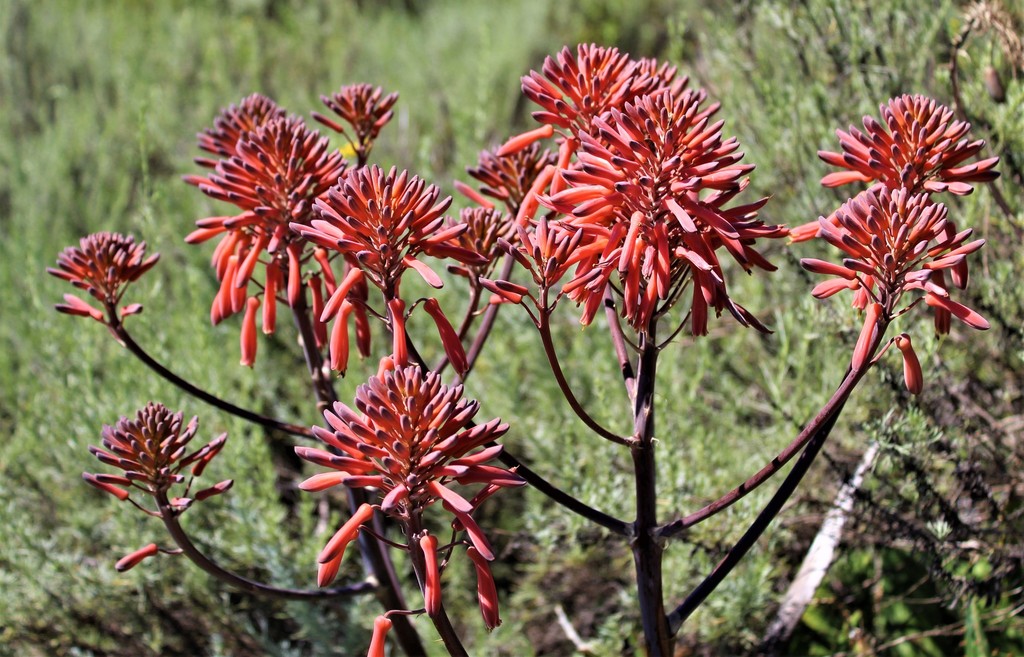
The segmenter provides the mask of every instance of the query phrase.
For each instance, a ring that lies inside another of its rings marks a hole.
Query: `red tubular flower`
[[[883,124],[868,115],[863,118],[864,133],[851,125],[849,132],[837,130],[843,154],[819,150],[821,160],[846,170],[830,174],[821,179],[825,187],[834,187],[852,182],[877,182],[890,189],[905,188],[914,193],[947,191],[957,195],[965,195],[974,191],[971,183],[990,182],[1000,175],[994,168],[999,159],[994,157],[971,164],[963,164],[966,160],[978,154],[984,146],[984,140],[968,141],[969,123],[953,120],[953,111],[930,98],[919,95],[905,95],[892,99],[880,108]]]
[[[921,365],[912,345],[910,336],[904,333],[895,338],[894,342],[897,348],[901,351],[903,357],[905,385],[910,393],[915,395],[920,394],[923,387],[923,375]]]
[[[435,616],[441,609],[441,599],[440,576],[437,558],[437,540],[433,535],[425,534],[419,539],[419,547],[423,553],[424,573],[423,591],[425,608],[428,615]]]
[[[398,93],[392,93],[384,96],[381,87],[375,88],[367,84],[341,86],[339,91],[331,96],[321,96],[322,102],[352,128],[353,134],[349,135],[344,126],[329,118],[316,112],[312,114],[314,119],[349,138],[361,162],[364,162],[381,130],[391,119],[393,115],[392,109],[398,98]]]
[[[385,649],[386,643],[386,636],[392,625],[392,621],[384,616],[379,616],[375,619],[371,642],[368,650],[367,657],[386,657],[386,653]]]
[[[240,138],[247,133],[255,130],[274,119],[285,117],[285,111],[269,98],[260,94],[252,94],[244,99],[237,105],[232,105],[224,110],[215,118],[213,127],[206,129],[197,135],[199,148],[222,159],[227,159],[237,154],[236,146]],[[216,166],[217,160],[206,158],[196,158],[195,162],[201,166],[212,168]],[[198,177],[185,179],[197,184],[205,179]]]
[[[583,248],[575,251],[576,275],[563,289],[585,307],[582,321],[589,324],[612,277],[616,272],[623,299],[620,311],[636,330],[646,326],[676,299],[682,287],[692,279],[691,330],[696,335],[707,333],[707,309],[712,306],[718,315],[727,308],[742,324],[765,330],[756,318],[729,297],[716,251],[722,247],[748,272],[753,266],[772,271],[774,267],[751,246],[759,238],[780,238],[788,233],[782,226],[765,226],[755,215],[767,199],[731,208],[724,207],[749,184],[744,177],[754,166],[739,164],[738,141],[721,137],[722,122],[709,123],[718,105],[701,108],[706,95],[702,90],[685,90],[679,97],[666,93],[643,97],[592,121],[592,133],[581,132],[577,166],[563,173],[569,188],[540,198],[542,204],[569,216],[562,225],[584,231]]]
[[[380,492],[379,509],[403,523],[438,501],[467,529],[471,542],[483,555],[493,558],[488,542],[471,515],[475,506],[450,487],[452,482],[464,485],[482,484],[502,487],[523,485],[524,481],[512,472],[486,464],[501,452],[501,446],[480,449],[486,443],[504,434],[509,427],[496,419],[481,425],[468,426],[480,407],[476,401],[464,399],[462,386],[445,386],[436,372],[423,373],[417,366],[384,370],[357,389],[355,402],[358,412],[338,402],[323,414],[330,428],[313,427],[314,434],[341,455],[306,447],[296,447],[296,452],[301,458],[333,470],[312,477],[299,485],[304,490],[322,490],[339,484],[357,488],[374,488]],[[321,564],[338,555],[333,553],[321,555]]]
[[[900,313],[899,302],[906,292],[921,291],[928,306],[936,307],[936,328],[939,333],[948,332],[949,313],[975,329],[988,329],[989,323],[977,313],[950,299],[944,272],[949,271],[955,287],[964,288],[967,282],[966,257],[984,245],[984,240],[967,241],[973,232],[970,228],[959,233],[947,218],[947,208],[942,204],[933,204],[925,194],[914,194],[904,189],[894,191],[881,187],[863,192],[836,211],[834,224],[822,217],[820,221],[821,236],[849,256],[839,265],[813,259],[804,259],[800,263],[810,271],[840,278],[819,285],[813,292],[820,299],[845,289],[855,289],[864,296],[876,299],[888,320]]]
[[[499,615],[499,604],[496,587],[490,569],[488,562],[474,547],[470,546],[467,550],[467,554],[474,563],[477,579],[478,602],[485,625],[489,631],[502,624]]]
[[[144,547],[129,554],[118,561],[115,565],[115,569],[119,572],[124,572],[134,567],[147,558],[154,556],[160,551],[156,544],[150,543]]]
[[[196,433],[198,422],[194,417],[183,429],[181,413],[174,414],[161,404],[151,403],[137,412],[135,419],[121,418],[115,426],[104,426],[102,433],[102,447],[89,446],[89,450],[102,462],[125,471],[123,475],[83,473],[83,478],[87,483],[124,501],[129,498],[132,489],[157,497],[165,496],[173,485],[185,482],[186,478],[182,472],[191,465],[191,477],[200,476],[208,463],[219,453],[228,435],[222,434],[206,445],[190,454],[186,454],[187,446]],[[200,501],[226,491],[231,487],[231,479],[195,493],[194,499]],[[172,505],[178,513],[183,512],[191,503],[188,485],[183,495],[172,499]]]
[[[89,235],[81,239],[78,247],[67,247],[58,255],[57,268],[47,268],[48,273],[69,282],[75,287],[84,290],[101,303],[107,311],[112,311],[120,302],[129,284],[135,281],[155,265],[159,258],[159,253],[145,258],[146,242],[136,243],[134,237],[115,233],[101,232]],[[60,304],[55,307],[57,311],[67,314],[90,317],[106,324],[106,314],[72,294],[64,295],[65,304]],[[120,314],[122,318],[140,312],[143,308],[138,304],[132,304],[121,309]]]
[[[468,174],[481,183],[480,193],[505,204],[508,211],[512,216],[516,216],[535,180],[548,165],[553,165],[556,161],[556,155],[547,150],[542,150],[536,143],[508,155],[500,156],[490,151],[480,152],[478,166],[467,169]],[[474,198],[481,206],[480,200]]]

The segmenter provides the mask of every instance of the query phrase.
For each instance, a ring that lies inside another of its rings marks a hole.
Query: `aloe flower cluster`
[[[327,346],[327,324],[320,320],[325,298],[335,294],[338,280],[351,270],[352,265],[323,249],[313,247],[293,225],[308,226],[314,215],[314,201],[340,182],[350,169],[342,151],[331,148],[327,139],[311,129],[298,116],[289,116],[269,98],[256,94],[224,110],[211,127],[199,134],[199,148],[222,159],[196,158],[197,163],[214,171],[206,176],[187,176],[185,180],[213,198],[236,206],[241,213],[201,219],[185,241],[195,244],[221,237],[211,259],[220,285],[211,308],[211,321],[216,324],[237,313],[243,313],[241,340],[242,365],[254,364],[257,340],[257,319],[261,319],[262,331],[267,335],[276,331],[277,305],[282,301],[291,309],[310,303],[315,307],[314,332],[318,348]],[[381,90],[353,84],[322,100],[356,131],[354,151],[361,167],[381,129],[388,123],[397,94],[381,97]],[[355,302],[356,338],[361,355],[369,355],[369,322],[364,305],[357,303],[367,297],[365,284],[355,284],[347,290]],[[320,115],[313,116],[323,123],[346,134],[343,126]],[[253,276],[262,268],[262,282]],[[337,276],[334,268],[340,265],[342,271]]]
[[[847,289],[854,291],[854,307],[867,310],[851,365],[857,370],[865,365],[868,344],[897,317],[923,301],[934,310],[935,331],[940,334],[949,333],[952,316],[975,329],[989,329],[989,323],[976,312],[950,297],[950,286],[963,290],[968,284],[968,256],[983,246],[984,240],[970,240],[972,229],[958,230],[946,206],[933,200],[930,195],[947,191],[959,196],[973,192],[972,183],[996,180],[998,157],[964,163],[983,149],[984,141],[968,139],[969,123],[952,120],[953,111],[924,96],[901,96],[880,107],[884,125],[869,116],[864,117],[864,133],[852,127],[849,132],[837,131],[844,154],[822,151],[818,155],[826,162],[848,170],[825,175],[821,184],[830,188],[853,182],[874,183],[831,215],[793,230],[794,242],[818,236],[845,253],[841,265],[814,259],[801,260],[803,266],[814,273],[835,276],[813,288],[814,297],[825,298]],[[916,395],[922,388],[922,372],[909,335],[904,333],[890,341],[902,353],[907,389]]]
[[[226,480],[191,494],[193,479],[200,476],[209,463],[223,448],[228,435],[222,434],[199,449],[187,454],[188,448],[198,429],[198,419],[194,416],[185,427],[182,413],[173,413],[161,404],[151,402],[138,412],[133,420],[123,416],[114,426],[103,426],[101,447],[90,446],[90,452],[102,463],[122,470],[124,474],[84,473],[83,478],[87,483],[123,501],[130,501],[149,515],[161,516],[164,511],[159,507],[168,507],[170,513],[181,514],[194,503],[225,492],[232,486],[232,480]],[[158,553],[155,545],[150,545],[118,562],[118,570],[125,570],[135,565],[144,558]],[[131,499],[132,492],[152,497],[158,505],[158,510],[148,509]],[[183,483],[185,488],[180,495],[169,497],[172,488]]]
[[[84,290],[105,308],[100,310],[75,295],[64,294],[64,304],[56,305],[56,310],[66,314],[90,317],[102,323],[107,323],[107,315],[113,312],[120,303],[128,285],[137,280],[157,263],[160,254],[145,256],[146,242],[136,242],[133,236],[116,233],[100,232],[81,238],[78,247],[68,247],[58,256],[57,268],[48,268],[47,273],[71,283],[74,287]],[[122,308],[119,313],[121,318],[142,312],[142,305],[131,304]]]
[[[444,214],[451,202],[450,196],[440,200],[438,188],[405,171],[399,172],[394,168],[387,172],[375,165],[356,170],[316,202],[317,217],[308,226],[296,223],[291,226],[299,234],[326,249],[340,253],[355,264],[324,306],[319,321],[337,317],[330,341],[332,368],[344,371],[347,361],[347,317],[360,302],[349,297],[352,287],[366,280],[379,289],[386,303],[393,340],[393,354],[397,364],[408,364],[405,325],[408,315],[405,302],[400,296],[400,284],[405,271],[412,269],[431,287],[442,288],[442,280],[430,267],[417,258],[420,254],[453,259],[470,266],[487,264],[486,258],[460,245],[458,239],[469,227],[464,224],[446,224]],[[423,306],[434,321],[448,356],[459,371],[465,371],[465,354],[456,333],[435,299],[426,299]]]
[[[985,145],[968,137],[970,126],[933,100],[919,96],[896,97],[859,128],[838,131],[841,152],[820,151],[820,159],[841,169],[821,179],[826,188],[861,182],[869,186],[826,217],[794,229],[764,223],[757,215],[768,199],[743,197],[753,170],[717,115],[720,106],[668,64],[592,44],[563,50],[521,79],[524,96],[538,106],[535,127],[482,154],[467,172],[476,186],[459,181],[453,186],[474,205],[449,217],[453,199],[407,170],[369,163],[370,150],[392,117],[397,95],[362,83],[321,98],[334,117],[313,113],[313,118],[350,142],[342,150],[265,96],[255,94],[224,110],[198,137],[204,174],[185,178],[210,198],[234,207],[228,214],[200,219],[185,241],[194,244],[219,239],[211,257],[218,288],[209,314],[214,325],[241,313],[241,365],[255,364],[258,332],[275,333],[278,305],[291,310],[322,426],[293,425],[232,404],[180,378],[141,349],[120,321],[142,307],[120,304],[127,288],[159,260],[131,236],[98,232],[62,252],[50,273],[87,292],[101,308],[69,293],[56,310],[105,323],[120,343],[166,380],[227,412],[270,429],[323,444],[293,448],[301,459],[324,469],[298,484],[304,492],[346,491],[345,519],[318,553],[315,589],[296,591],[259,583],[228,571],[198,549],[175,520],[193,504],[230,489],[232,479],[192,492],[193,481],[223,448],[226,434],[190,452],[198,423],[155,403],[103,430],[101,446],[89,450],[116,473],[83,473],[86,483],[163,520],[178,550],[148,544],[117,562],[121,571],[161,552],[184,554],[208,573],[249,592],[303,601],[373,591],[384,609],[373,625],[368,657],[385,657],[389,631],[407,655],[422,654],[423,647],[408,615],[427,614],[451,655],[467,655],[443,605],[442,578],[452,559],[465,555],[474,568],[480,612],[488,631],[501,624],[497,588],[490,569],[496,552],[473,515],[497,491],[526,484],[626,541],[633,555],[644,646],[650,655],[672,655],[678,629],[765,530],[809,468],[862,374],[888,349],[901,354],[907,390],[920,393],[924,374],[909,333],[884,340],[890,324],[917,305],[932,308],[937,333],[949,333],[952,317],[978,330],[989,323],[953,295],[969,283],[967,258],[984,244],[956,225],[934,193],[969,194],[973,184],[994,181],[996,157],[972,162]],[[685,327],[694,337],[708,334],[711,315],[731,314],[742,326],[768,331],[755,316],[732,298],[726,279],[730,269],[773,271],[764,246],[788,235],[795,243],[818,236],[843,254],[838,261],[804,258],[803,268],[828,277],[811,291],[820,300],[849,290],[864,318],[848,371],[831,399],[780,454],[739,486],[692,513],[666,521],[657,486],[655,423],[657,357]],[[521,305],[536,326],[556,383],[572,410],[593,434],[629,450],[633,466],[636,515],[625,521],[588,505],[526,467],[496,442],[510,429],[498,418],[476,425],[481,406],[462,387],[504,303]],[[550,318],[564,298],[577,305],[582,325],[592,324],[602,308],[629,404],[632,433],[621,435],[589,413],[559,363]],[[669,539],[724,510],[782,469],[798,453],[782,487],[717,566],[673,611],[666,607],[661,558]],[[469,282],[469,308],[457,331],[435,297],[411,298],[402,282],[410,269],[434,290],[445,282],[432,259],[449,261],[447,271]],[[379,321],[392,338],[375,374],[356,389],[352,406],[340,402],[332,372],[347,373],[353,335],[360,356],[370,357],[372,320]],[[445,354],[432,371],[407,326],[418,306],[429,316]],[[403,550],[423,597],[423,608],[408,608],[390,550]],[[331,588],[352,545],[360,550],[365,577],[360,583]],[[450,363],[457,379],[449,386],[441,376]],[[150,496],[155,509],[135,499]]]
[[[543,108],[533,117],[553,130],[561,130],[559,157],[520,213],[520,226],[541,206],[553,212],[555,217],[533,221],[530,227],[535,237],[520,233],[521,246],[507,245],[542,287],[550,287],[571,271],[571,279],[558,290],[583,306],[582,323],[590,324],[610,288],[621,300],[619,312],[637,332],[645,332],[679,300],[689,285],[689,323],[693,335],[706,335],[709,310],[730,312],[742,325],[764,328],[752,314],[729,297],[718,252],[722,248],[743,268],[775,269],[753,246],[757,240],[787,236],[786,228],[766,225],[755,217],[767,198],[733,206],[733,201],[747,186],[752,165],[740,164],[737,139],[723,137],[721,121],[711,121],[719,104],[704,105],[706,91],[687,88],[688,78],[677,78],[675,69],[651,59],[633,60],[616,49],[580,45],[575,56],[568,48],[523,79],[523,93]],[[523,150],[546,133],[538,129],[511,139],[498,153]],[[505,301],[520,301],[524,290],[503,280],[486,283]]]
[[[409,550],[420,552],[424,585],[425,609],[434,616],[440,605],[440,575],[437,540],[422,527],[425,509],[438,504],[453,516],[452,527],[467,534],[470,558],[474,560],[481,583],[481,611],[489,629],[499,624],[493,581],[486,563],[494,559],[493,549],[472,515],[481,503],[502,487],[522,486],[525,482],[513,472],[487,464],[502,452],[501,445],[484,446],[504,434],[509,427],[496,419],[475,426],[471,421],[479,410],[478,402],[463,397],[463,386],[445,386],[436,372],[425,373],[417,366],[401,367],[386,365],[381,373],[356,389],[355,410],[339,402],[323,414],[328,427],[313,427],[314,434],[332,450],[296,447],[297,455],[330,471],[314,475],[299,485],[305,491],[321,491],[338,485],[375,491],[379,499],[373,504],[363,504],[333,536],[319,555],[318,585],[325,586],[335,578],[346,548],[372,518],[374,508],[394,519],[405,529]],[[467,500],[455,487],[482,485],[478,492]]]

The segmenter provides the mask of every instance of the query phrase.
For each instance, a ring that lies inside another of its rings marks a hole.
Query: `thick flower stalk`
[[[380,132],[393,116],[393,108],[398,98],[397,92],[385,95],[380,87],[375,88],[368,84],[343,85],[334,95],[320,97],[323,103],[350,127],[351,133],[340,123],[317,112],[312,113],[314,119],[335,131],[340,133],[348,139],[360,165],[365,164],[372,148]]]
[[[641,97],[593,121],[593,133],[580,132],[579,166],[564,172],[567,189],[540,197],[541,204],[568,216],[560,225],[573,231],[582,230],[584,248],[575,252],[576,274],[563,289],[584,306],[583,323],[591,322],[610,282],[622,297],[621,314],[637,330],[647,326],[672,305],[691,281],[693,285],[690,319],[693,335],[706,335],[708,310],[729,310],[742,324],[763,328],[753,315],[729,297],[717,251],[723,247],[743,268],[775,269],[752,245],[757,239],[778,238],[788,234],[782,226],[768,226],[755,218],[766,198],[744,205],[726,207],[749,184],[745,176],[754,166],[739,164],[738,141],[721,137],[722,121],[710,123],[718,104],[701,108],[706,95],[702,90],[686,90],[676,97],[669,93]]]
[[[122,501],[129,501],[149,515],[161,517],[160,511],[148,509],[131,498],[132,493],[141,494],[154,498],[158,507],[167,504],[174,515],[182,514],[194,503],[227,491],[232,485],[232,480],[226,480],[191,494],[193,479],[201,475],[208,464],[223,448],[228,435],[222,434],[206,445],[190,453],[186,453],[199,425],[195,417],[183,428],[181,413],[173,413],[161,404],[150,402],[131,419],[123,417],[113,426],[104,426],[102,433],[102,447],[90,446],[89,450],[102,463],[122,470],[123,474],[83,473],[83,480]],[[118,562],[118,570],[125,570],[158,551],[152,544]],[[170,496],[171,489],[183,483],[184,488],[179,496]]]
[[[368,281],[381,291],[387,308],[389,325],[393,335],[393,353],[400,366],[408,362],[404,327],[408,316],[406,305],[399,295],[401,279],[406,270],[413,269],[432,287],[441,288],[442,280],[431,268],[417,258],[421,255],[454,259],[468,266],[486,265],[486,258],[460,245],[457,240],[469,227],[463,224],[446,225],[444,215],[451,202],[451,197],[439,200],[439,189],[404,171],[400,173],[394,168],[387,172],[376,165],[355,170],[315,202],[317,217],[307,225],[295,223],[291,227],[304,237],[330,251],[338,252],[354,265],[326,302],[319,320],[324,321],[337,317],[330,339],[332,368],[344,370],[348,351],[347,316],[362,304],[349,295],[355,286]],[[434,320],[446,351],[453,364],[466,363],[463,348],[448,320],[438,309],[436,300],[428,299],[424,306]]]
[[[319,491],[338,485],[377,491],[377,502],[363,505],[333,536],[319,556],[319,585],[326,586],[336,574],[347,545],[356,538],[377,509],[398,521],[405,529],[413,561],[419,565],[427,612],[433,617],[440,604],[438,548],[436,539],[423,529],[422,517],[426,509],[438,503],[454,516],[453,527],[466,532],[471,549],[486,562],[494,559],[493,549],[472,515],[481,502],[500,488],[525,484],[516,473],[486,464],[501,454],[502,446],[482,447],[505,433],[509,427],[496,419],[476,426],[471,421],[480,408],[478,402],[464,398],[462,386],[445,386],[438,375],[413,366],[390,369],[387,363],[381,373],[356,390],[355,410],[339,402],[323,414],[329,427],[313,427],[314,434],[333,451],[296,446],[299,457],[331,470],[312,476],[299,486],[306,491]],[[479,492],[468,500],[452,486],[483,485]],[[497,599],[488,594],[486,605],[497,605]],[[484,617],[496,620],[496,613],[487,610]],[[493,582],[483,582],[484,590],[493,590]],[[485,581],[489,576],[489,568],[476,565],[484,570]]]
[[[866,307],[865,320],[853,361],[855,369],[864,364],[864,351],[873,334],[892,320],[921,301],[936,310],[935,326],[938,333],[948,333],[950,318],[955,317],[975,329],[988,329],[989,323],[976,312],[951,298],[949,280],[955,288],[964,289],[967,283],[966,257],[984,245],[984,240],[968,241],[973,231],[969,229],[958,232],[948,219],[946,206],[931,202],[926,194],[915,194],[905,189],[890,190],[884,187],[877,187],[861,193],[834,213],[834,223],[824,217],[820,219],[821,237],[848,256],[839,264],[813,259],[804,259],[800,263],[810,271],[835,277],[818,284],[811,293],[818,298],[826,298],[846,289],[855,290],[861,307]],[[896,345],[904,355],[908,387],[911,391],[920,390],[920,368],[907,335],[896,338]]]
[[[81,238],[78,247],[68,247],[58,255],[57,268],[48,268],[47,272],[70,283],[77,288],[84,290],[103,305],[103,310],[98,309],[77,296],[69,294],[64,295],[64,304],[56,305],[56,310],[67,314],[90,317],[102,323],[107,324],[107,316],[115,313],[129,284],[135,281],[155,265],[159,258],[159,253],[145,257],[146,242],[136,242],[133,236],[116,233],[100,232]],[[120,310],[121,318],[141,312],[143,306],[131,303]]]

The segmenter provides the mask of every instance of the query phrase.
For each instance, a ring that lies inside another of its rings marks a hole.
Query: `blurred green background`
[[[373,154],[374,162],[408,168],[450,192],[480,151],[531,125],[518,79],[564,45],[590,41],[673,62],[723,106],[719,115],[756,167],[749,196],[772,195],[763,213],[768,221],[797,225],[829,213],[852,191],[821,189],[818,149],[838,150],[833,130],[857,122],[895,94],[924,93],[952,105],[951,57],[957,62],[961,108],[1002,161],[998,197],[986,188],[948,202],[957,225],[972,227],[990,243],[974,261],[967,302],[993,322],[983,335],[960,326],[937,341],[924,315],[906,320],[925,367],[925,392],[913,400],[902,390],[899,361],[891,357],[853,397],[829,446],[795,499],[749,557],[689,622],[679,640],[680,655],[746,654],[754,650],[840,483],[873,439],[883,452],[862,490],[838,557],[785,654],[1009,655],[1024,652],[1022,574],[1023,285],[1024,54],[1020,49],[1022,7],[1012,2],[805,0],[800,2],[684,0],[449,1],[147,0],[97,2],[5,0],[0,10],[0,656],[353,655],[365,651],[375,607],[367,601],[321,606],[263,601],[232,591],[181,559],[161,557],[122,575],[112,569],[117,558],[151,541],[169,544],[160,524],[87,487],[79,473],[98,469],[85,446],[98,443],[100,427],[155,400],[200,418],[200,438],[231,434],[208,479],[235,478],[232,491],[193,510],[183,520],[203,548],[237,571],[281,585],[312,586],[320,546],[315,498],[295,491],[300,475],[280,440],[189,398],[132,360],[97,324],[52,312],[66,286],[43,272],[63,247],[98,229],[132,232],[162,254],[161,264],[129,293],[147,308],[132,328],[142,345],[179,373],[224,397],[286,420],[310,424],[317,420],[290,331],[262,344],[254,371],[237,366],[237,321],[211,328],[206,318],[217,285],[208,265],[211,248],[183,244],[196,219],[225,211],[179,178],[196,171],[194,137],[224,107],[258,91],[305,117],[342,84],[368,82],[401,93],[395,117]],[[775,330],[762,337],[722,317],[706,339],[681,338],[662,360],[658,397],[661,512],[666,518],[695,509],[740,481],[779,451],[829,396],[845,368],[859,323],[845,301],[815,302],[798,259],[828,253],[820,244],[778,245],[766,251],[780,271],[756,279],[728,270],[732,294]],[[576,649],[556,620],[560,608],[595,655],[639,654],[629,548],[527,490],[504,493],[483,510],[481,521],[499,548],[503,626],[488,636],[477,618],[472,573],[462,563],[445,576],[457,628],[475,655],[569,655]],[[512,425],[508,449],[592,505],[629,518],[632,498],[628,455],[586,434],[551,384],[537,337],[520,314],[505,311],[468,388],[482,403],[482,417],[500,416]],[[600,326],[583,331],[568,311],[555,329],[584,405],[614,426],[627,426],[628,407]],[[669,547],[665,571],[670,606],[699,581],[772,493],[770,484]],[[377,366],[367,361],[339,384],[343,400]],[[441,303],[457,308],[466,292],[455,279]]]

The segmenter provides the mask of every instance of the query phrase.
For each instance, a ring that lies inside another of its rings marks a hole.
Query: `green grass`
[[[91,230],[131,231],[163,255],[159,266],[131,291],[147,309],[131,328],[145,347],[180,374],[229,399],[294,422],[316,422],[290,332],[263,344],[255,370],[237,367],[237,322],[209,327],[208,308],[217,287],[207,262],[211,249],[182,243],[194,220],[223,210],[179,178],[196,171],[194,137],[224,107],[257,90],[305,117],[343,83],[370,82],[401,94],[395,117],[373,155],[377,162],[411,168],[449,192],[478,153],[528,123],[518,78],[564,45],[595,38],[642,55],[669,57],[724,105],[719,114],[757,168],[749,195],[772,195],[764,214],[771,221],[796,225],[828,213],[846,196],[817,185],[826,169],[814,152],[837,147],[833,134],[896,93],[928,93],[951,103],[945,59],[960,22],[955,4],[905,0],[884,7],[857,1],[743,2],[734,9],[710,2],[607,2],[576,0],[553,9],[540,0],[496,3],[364,3],[260,1],[87,3],[8,1],[0,6],[0,436],[0,655],[349,655],[365,648],[373,605],[268,604],[233,593],[181,559],[162,557],[122,575],[111,567],[118,557],[150,541],[168,543],[160,526],[84,485],[79,473],[99,467],[84,448],[99,441],[99,428],[155,399],[200,419],[200,439],[229,431],[228,445],[208,481],[233,477],[232,492],[185,514],[185,524],[209,550],[235,569],[284,585],[313,585],[315,554],[327,537],[314,535],[314,500],[303,494],[294,508],[280,503],[295,492],[274,458],[273,438],[185,396],[136,363],[96,324],[51,312],[66,288],[44,272],[60,250]],[[764,278],[728,271],[731,293],[773,327],[770,337],[743,330],[729,318],[714,320],[707,339],[682,338],[663,358],[657,399],[662,513],[667,517],[694,509],[738,482],[776,453],[827,398],[843,373],[859,324],[843,301],[815,302],[796,260],[825,253],[818,245],[768,248],[780,271]],[[452,571],[446,594],[473,655],[565,654],[571,649],[555,623],[554,608],[561,604],[599,654],[617,655],[638,639],[628,548],[528,491],[511,491],[482,514],[507,562],[498,569],[505,624],[491,635],[480,630],[469,569]],[[985,336],[957,328],[948,340],[931,340],[925,319],[911,322],[926,367],[926,394],[914,403],[900,396],[895,358],[857,394],[836,431],[835,457],[855,454],[894,404],[918,405],[962,445],[971,434],[942,406],[948,390],[966,380],[996,397],[993,413],[1020,413],[1021,315],[1020,185],[1005,177],[1001,187],[1017,217],[1003,218],[987,189],[952,204],[958,223],[975,226],[991,243],[986,263],[973,269],[971,301],[1000,322]],[[468,388],[482,402],[482,418],[500,416],[513,426],[506,441],[512,450],[588,503],[628,519],[632,503],[628,454],[586,434],[550,383],[538,338],[515,311],[500,315],[496,333]],[[738,652],[756,644],[812,526],[790,511],[690,623],[685,642],[711,652]],[[601,419],[623,429],[628,409],[600,323],[582,330],[568,309],[554,326],[558,343],[582,400]],[[707,572],[771,493],[760,490],[670,548],[666,563],[668,596],[677,601]],[[1008,75],[1006,103],[996,104],[984,94],[979,69],[1001,55],[981,33],[961,63],[968,108],[986,124],[977,134],[1020,163],[1024,86]],[[836,474],[820,463],[802,499],[827,501]],[[377,366],[360,364],[339,386],[343,399]],[[453,280],[441,302],[458,307],[464,290]]]

